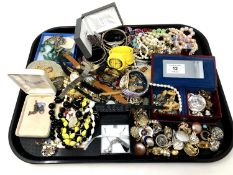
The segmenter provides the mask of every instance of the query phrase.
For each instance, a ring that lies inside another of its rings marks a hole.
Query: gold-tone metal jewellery
[[[218,150],[221,144],[221,140],[225,137],[223,131],[220,127],[214,126],[208,126],[204,124],[203,125],[197,122],[192,123],[191,125],[185,122],[181,122],[179,125],[169,123],[170,126],[165,125],[156,120],[151,120],[148,118],[147,111],[142,109],[138,109],[132,112],[134,119],[134,123],[135,125],[131,127],[130,132],[131,136],[135,139],[136,142],[134,147],[134,151],[135,155],[140,156],[149,155],[170,157],[171,156],[178,156],[180,151],[184,151],[187,156],[194,157],[199,155],[203,151],[207,149],[214,152]]]

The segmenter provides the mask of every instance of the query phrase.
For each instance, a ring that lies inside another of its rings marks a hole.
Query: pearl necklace
[[[179,112],[183,111],[182,110],[182,103],[181,96],[178,90],[174,87],[170,85],[158,84],[154,83],[150,83],[148,84],[155,87],[159,87],[171,89],[175,91],[178,97],[178,103],[180,104],[179,108]]]

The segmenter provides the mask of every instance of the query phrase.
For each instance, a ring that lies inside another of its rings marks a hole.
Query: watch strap
[[[92,85],[96,87],[101,89],[106,92],[115,92],[112,88],[104,84],[103,84],[96,80],[93,80],[92,83]],[[114,94],[112,95],[119,103],[124,104],[128,104],[128,101],[123,98],[120,94]]]
[[[80,63],[76,60],[74,59],[76,58],[74,58],[70,55],[67,53],[63,53],[62,56],[69,61],[70,61],[75,68],[80,69],[81,67]]]

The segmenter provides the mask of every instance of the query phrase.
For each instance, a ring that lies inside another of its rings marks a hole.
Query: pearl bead
[[[134,151],[135,155],[140,156],[141,156],[145,155],[146,151],[146,150],[145,146],[141,143],[136,143],[134,147]]]
[[[194,122],[192,125],[192,130],[197,134],[201,133],[202,129],[202,127],[200,123],[198,122]]]
[[[171,153],[174,157],[175,156],[179,154],[179,151],[177,150],[172,150]]]

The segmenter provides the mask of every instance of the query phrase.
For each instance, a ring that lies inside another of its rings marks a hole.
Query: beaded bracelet
[[[133,46],[135,49],[136,55],[135,53],[135,58],[140,59],[144,59],[146,58],[141,55],[141,53],[145,54],[146,51],[149,56],[147,59],[151,56],[156,53],[167,54],[180,54],[184,49],[187,50],[189,55],[193,54],[198,50],[198,46],[196,40],[192,37],[194,37],[195,33],[193,29],[188,27],[184,27],[179,29],[173,28],[164,29],[142,30],[138,30],[134,32],[130,31],[130,42]]]

